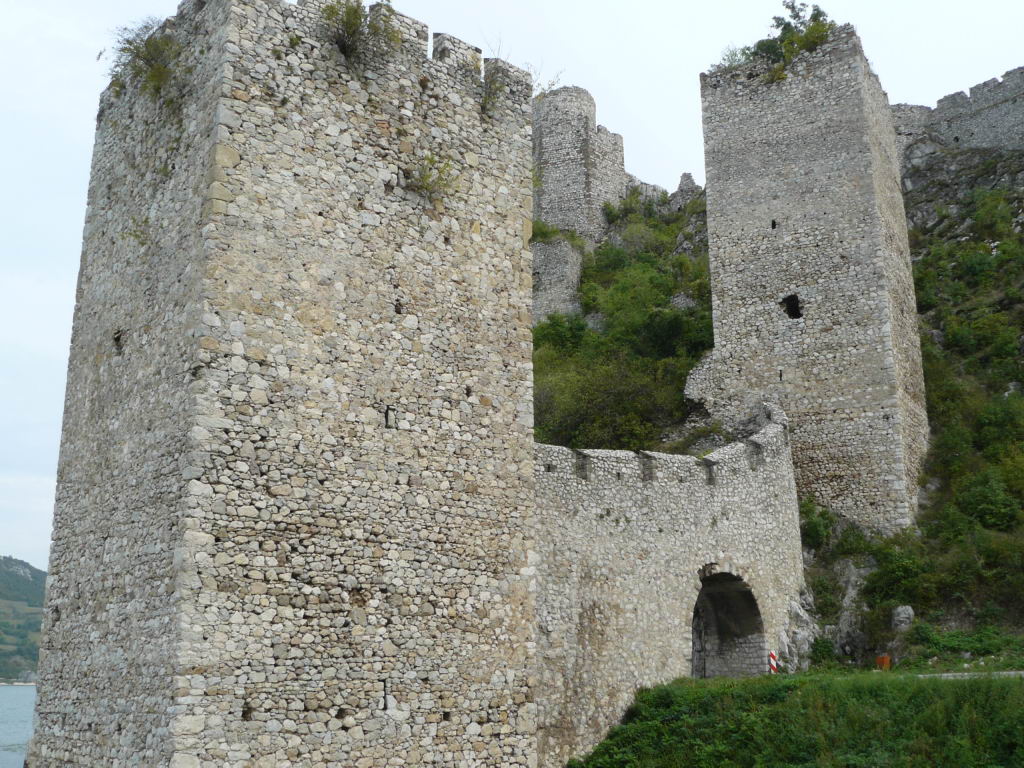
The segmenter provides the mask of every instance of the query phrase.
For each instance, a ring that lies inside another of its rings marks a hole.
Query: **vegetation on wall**
[[[170,34],[161,30],[162,23],[152,16],[133,26],[118,28],[114,45],[113,61],[110,73],[115,91],[119,92],[129,84],[137,85],[141,91],[157,102],[170,105],[174,102],[174,91],[179,73],[179,61],[183,48]]]
[[[357,62],[365,58],[371,50],[397,47],[401,41],[400,35],[394,23],[394,13],[389,0],[384,0],[378,6],[376,13],[372,13],[363,4],[362,0],[336,0],[324,6],[322,13],[330,37],[346,58]]]
[[[684,211],[668,211],[667,201],[644,200],[635,189],[618,205],[606,205],[605,214],[612,227],[612,237],[585,256],[580,291],[583,308],[591,323],[578,316],[552,316],[534,329],[535,399],[536,440],[571,447],[664,450],[663,432],[686,418],[690,406],[683,396],[686,375],[712,343],[709,284],[706,248],[692,256],[678,251],[678,239],[687,235],[686,225],[703,210],[703,197],[691,202]],[[575,238],[538,222],[534,225],[534,239]],[[674,308],[669,300],[680,292],[690,297],[696,305],[687,309]]]
[[[846,676],[807,675],[707,681],[682,680],[642,692],[623,720],[587,758],[569,762],[569,768],[767,768],[775,766],[930,768],[934,766],[1024,766],[1024,685],[1013,679],[929,680],[906,676],[861,674]]]
[[[712,72],[740,67],[756,62],[768,63],[771,67],[766,77],[770,82],[786,78],[785,69],[799,53],[814,50],[826,41],[836,25],[818,5],[813,5],[808,13],[807,3],[798,3],[794,0],[784,0],[783,5],[788,15],[773,17],[772,27],[776,32],[752,45],[739,48],[731,47],[726,50],[721,61],[710,68]]]
[[[458,181],[458,175],[449,159],[438,159],[435,155],[428,153],[416,165],[405,172],[406,178],[406,187],[433,202],[439,201],[456,189]]]

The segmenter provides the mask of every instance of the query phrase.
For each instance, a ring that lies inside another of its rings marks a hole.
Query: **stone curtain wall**
[[[691,674],[691,624],[703,574],[731,573],[749,584],[760,610],[769,647],[783,648],[791,601],[797,601],[803,582],[796,492],[784,416],[772,408],[774,420],[747,441],[730,444],[702,460],[692,457],[596,450],[580,451],[545,445],[536,446],[537,527],[531,565],[537,572],[539,751],[542,768],[553,768],[593,747],[622,716],[638,689]],[[767,672],[767,657],[750,659],[750,672]]]
[[[931,115],[930,127],[949,143],[964,147],[992,147],[1006,149],[1024,149],[1024,66],[1007,72],[1000,79],[994,78],[971,88],[968,95],[960,92],[941,98]]]
[[[214,144],[214,115],[220,91],[228,7],[212,4],[202,14],[187,5],[168,28],[177,38],[205,40],[204,46],[187,47],[179,64],[190,94],[179,115],[128,88],[119,98],[114,87],[103,93],[99,107],[69,363],[34,730],[27,763],[34,768],[50,766],[168,765],[180,705],[174,700],[182,601],[187,591],[180,568],[194,541],[187,493],[197,455],[190,431],[194,423],[203,275],[202,196],[196,188],[204,183]]]
[[[723,415],[740,418],[749,402],[777,399],[790,417],[798,488],[835,511],[869,528],[890,532],[910,524],[916,509],[916,479],[927,433],[905,221],[899,192],[895,142],[886,102],[851,26],[844,26],[819,50],[796,58],[783,82],[767,83],[757,69],[702,75],[715,350],[688,382],[687,391]]]
[[[1024,66],[1007,72],[1000,78],[994,78],[971,88],[969,93],[959,92],[943,97],[934,109],[924,106],[902,104],[894,105],[892,110],[900,152],[911,142],[929,133],[953,147],[974,148],[1024,149]]]
[[[129,87],[100,121],[70,378],[48,627],[32,765],[324,766],[527,766],[535,760],[536,709],[528,675],[535,627],[525,543],[533,493],[532,400],[530,370],[530,87],[526,75],[501,62],[486,61],[501,85],[487,115],[482,113],[483,84],[475,49],[452,38],[435,38],[435,60],[426,59],[427,31],[419,22],[396,16],[402,48],[373,56],[361,71],[346,64],[323,30],[321,2],[214,0],[183,6],[173,24],[194,67],[180,130],[156,119],[147,99]],[[458,188],[434,201],[409,189],[407,178],[431,155],[452,162]],[[164,172],[162,160],[177,135],[181,143]]]

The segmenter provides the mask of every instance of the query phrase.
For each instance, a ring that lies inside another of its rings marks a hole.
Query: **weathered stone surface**
[[[536,531],[530,565],[537,570],[539,749],[541,765],[555,768],[594,745],[621,717],[638,689],[693,673],[693,623],[703,576],[732,573],[748,586],[760,616],[763,631],[751,636],[731,667],[717,668],[717,674],[755,674],[767,672],[767,652],[792,647],[790,605],[799,599],[803,581],[796,493],[785,418],[778,409],[769,408],[772,420],[747,440],[729,444],[704,458],[615,451],[577,451],[551,446],[536,447]]]
[[[536,765],[536,704],[529,673],[535,645],[531,577],[525,574],[533,482],[530,316],[530,85],[524,72],[490,61],[501,87],[484,115],[482,82],[463,43],[447,36],[426,59],[426,27],[396,15],[401,48],[374,53],[357,72],[324,34],[320,0],[293,5],[272,0],[188,0],[165,29],[183,43],[181,122],[129,83],[120,97],[108,90],[98,128],[72,351],[36,735],[30,753],[31,765],[259,766]],[[409,187],[406,180],[429,155],[449,161],[459,178],[456,190],[433,202]]]
[[[757,71],[733,70],[701,76],[708,177],[707,198],[716,349],[690,377],[686,393],[726,420],[745,414],[749,401],[778,401],[791,419],[797,482],[800,491],[866,528],[889,532],[910,525],[916,510],[917,481],[928,437],[915,302],[893,130],[886,97],[869,66],[852,27],[839,27],[823,47],[795,58],[782,82],[767,82]]]
[[[581,307],[578,293],[582,264],[582,256],[572,244],[563,239],[557,239],[550,242],[534,242],[531,247],[533,255],[533,323],[537,324],[542,322],[553,313],[568,315],[581,313]]]
[[[943,97],[934,109],[923,106],[900,104],[891,107],[901,155],[907,145],[927,134],[935,135],[951,148],[994,148],[1024,150],[1024,66],[970,88],[969,93],[959,92]]]

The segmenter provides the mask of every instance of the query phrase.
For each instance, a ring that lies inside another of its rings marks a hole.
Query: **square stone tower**
[[[28,765],[260,768],[283,766],[534,766],[536,706],[529,677],[534,621],[527,563],[527,532],[532,500],[530,84],[525,74],[447,35],[436,35],[430,60],[426,26],[396,13],[388,36],[357,63],[345,59],[329,33],[320,0],[187,0],[157,33],[173,41],[169,80],[154,99],[129,77],[103,94],[98,121],[68,379],[35,732]]]
[[[851,26],[842,26],[818,50],[797,56],[780,82],[769,82],[757,65],[702,76],[702,87],[715,350],[688,382],[688,392],[728,419],[740,419],[749,405],[764,398],[782,404],[790,419],[799,491],[868,528],[889,532],[910,524],[916,510],[917,483],[928,435],[914,293],[894,136],[887,100]]]

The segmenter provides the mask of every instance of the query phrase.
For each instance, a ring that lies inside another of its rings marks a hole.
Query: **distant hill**
[[[24,678],[36,670],[38,647],[46,573],[20,560],[5,556],[0,558],[0,679],[13,679]]]

